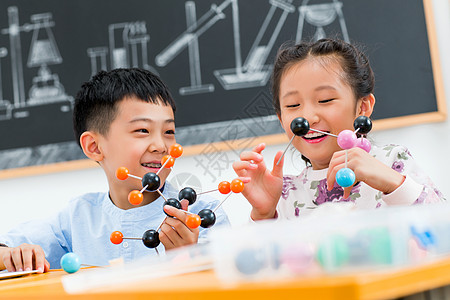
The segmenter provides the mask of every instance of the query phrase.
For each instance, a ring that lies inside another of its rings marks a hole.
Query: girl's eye
[[[174,135],[175,133],[175,131],[173,130],[168,130],[164,133]]]
[[[326,99],[328,100],[322,100],[318,102],[320,103],[327,103],[332,101],[335,99]]]
[[[300,106],[300,104],[291,104],[293,105],[288,105],[285,107],[290,108],[291,108]]]

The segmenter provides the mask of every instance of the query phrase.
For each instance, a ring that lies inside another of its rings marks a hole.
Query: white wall
[[[23,221],[33,218],[45,217],[59,210],[67,203],[68,199],[87,192],[107,190],[107,183],[100,168],[4,180],[0,180],[0,233],[4,232]],[[429,174],[436,184],[446,196],[450,198],[450,178],[447,170],[450,166],[450,121],[439,123],[422,125],[379,132],[374,132],[372,136],[378,144],[395,143],[407,146],[424,171]],[[171,177],[186,173],[193,174],[200,179],[204,190],[215,188],[219,181],[233,179],[235,175],[231,168],[231,162],[237,159],[237,155],[231,152],[220,153],[220,161],[226,170],[215,169],[213,164],[209,169],[209,174],[199,163],[207,164],[207,159],[201,156],[193,157],[182,157],[178,159]],[[433,0],[435,18],[444,83],[446,93],[447,105],[450,109],[450,1],[444,0]],[[247,221],[250,207],[243,198],[238,195],[233,195],[224,203],[224,207],[228,213],[233,226],[239,225]],[[267,164],[271,165],[276,151],[284,149],[285,145],[276,145],[266,148],[265,157]],[[298,173],[302,167],[302,162],[285,165],[285,173]],[[288,156],[286,161],[292,161],[292,156]],[[217,194],[217,199],[223,199],[221,194]]]

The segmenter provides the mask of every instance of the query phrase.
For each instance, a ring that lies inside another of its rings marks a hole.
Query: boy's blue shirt
[[[37,220],[23,223],[4,235],[0,236],[0,242],[12,247],[16,247],[24,243],[41,245],[52,268],[60,268],[60,259],[66,252],[73,252],[80,256],[82,264],[95,265],[99,266],[108,265],[110,260],[122,257],[126,261],[130,261],[146,255],[156,255],[156,251],[144,246],[142,240],[125,240],[119,245],[112,244],[109,237],[113,231],[121,231],[125,237],[134,237],[141,238],[145,231],[151,229],[157,229],[166,216],[162,209],[164,200],[161,196],[153,202],[147,205],[126,210],[121,209],[115,206],[110,199],[108,193],[89,193],[73,199],[69,203],[62,211],[47,220]],[[229,226],[229,220],[221,206],[216,212],[216,223],[211,229],[200,228],[199,243],[206,242],[208,231],[220,226]],[[205,208],[214,209],[220,202],[206,195],[201,195],[193,205],[189,206],[188,211],[196,213]],[[178,190],[166,182],[163,194],[166,198],[178,198]],[[159,254],[164,253],[164,247],[161,243],[158,247]]]

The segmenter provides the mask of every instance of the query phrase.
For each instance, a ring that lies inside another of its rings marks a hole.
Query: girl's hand
[[[355,182],[361,181],[375,189],[381,191],[385,194],[389,194],[398,188],[403,182],[405,177],[388,166],[379,161],[361,148],[356,147],[348,150],[348,154],[347,167],[354,171],[356,178]],[[336,173],[341,169],[345,167],[345,149],[334,153],[329,165],[327,176],[327,185],[329,191],[334,187]],[[345,199],[349,197],[353,186],[344,188],[344,197]]]
[[[49,262],[45,259],[45,255],[43,249],[39,245],[23,244],[17,247],[0,247],[0,257],[3,259],[0,263],[0,270],[6,268],[9,272],[38,270],[39,273],[47,272],[50,268]]]
[[[252,151],[245,151],[240,154],[240,161],[233,162],[233,168],[238,176],[245,178],[247,182],[242,193],[252,206],[251,219],[258,220],[274,218],[276,213],[276,207],[282,192],[283,180],[283,158],[277,166],[276,164],[282,154],[282,150],[275,155],[273,170],[271,171],[266,168],[261,152],[265,149],[265,144],[262,143],[252,149]]]
[[[187,245],[194,244],[198,242],[199,230],[198,228],[192,229],[186,225],[187,215],[183,210],[187,210],[188,205],[189,201],[185,199],[181,201],[182,211],[174,207],[167,205],[164,206],[164,211],[171,216],[175,218],[167,217],[161,227],[160,235],[159,237],[161,242],[165,247],[166,250],[168,250]]]

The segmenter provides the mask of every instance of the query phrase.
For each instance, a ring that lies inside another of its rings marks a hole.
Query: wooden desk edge
[[[0,294],[11,299],[59,299],[64,298],[71,299],[78,298],[99,300],[104,299],[123,299],[124,295],[131,295],[135,298],[151,297],[155,299],[170,297],[172,299],[194,297],[199,300],[204,299],[229,299],[233,297],[256,297],[262,299],[273,299],[273,297],[292,297],[293,295],[301,297],[353,299],[373,299],[401,297],[436,288],[450,284],[450,258],[444,258],[431,263],[399,269],[387,269],[381,272],[367,272],[358,274],[346,275],[311,277],[302,277],[277,281],[265,282],[246,282],[235,285],[227,285],[219,281],[213,271],[206,271],[176,276],[169,278],[161,278],[150,280],[155,284],[144,286],[143,282],[127,285],[113,290],[106,288],[80,294],[70,295],[64,291],[60,279],[65,273],[61,271],[53,271],[47,274],[38,274],[0,282]]]

